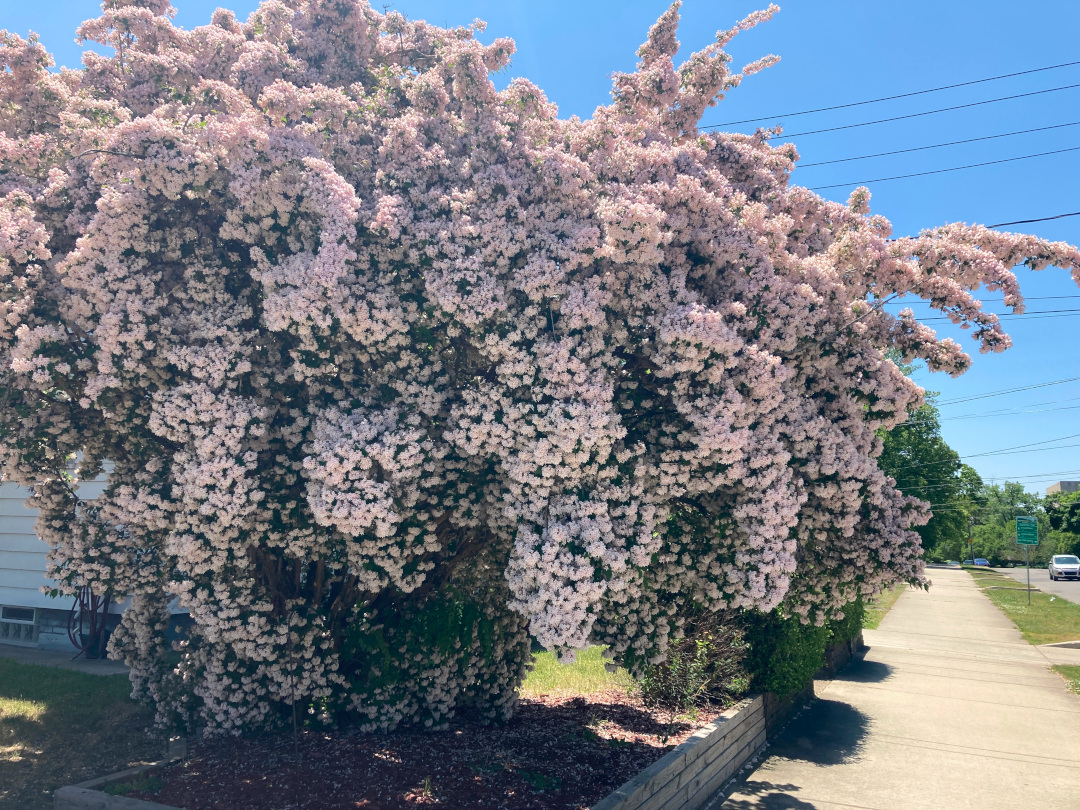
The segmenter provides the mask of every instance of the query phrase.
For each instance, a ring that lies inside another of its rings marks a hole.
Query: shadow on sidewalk
[[[723,805],[724,810],[788,810],[814,810],[816,806],[812,803],[801,800],[792,795],[800,790],[798,786],[787,784],[778,784],[762,781],[752,781],[744,784],[740,790],[740,794],[745,794],[748,798],[730,799]]]
[[[840,765],[858,760],[871,723],[867,715],[843,701],[819,697],[815,699],[770,742],[767,759],[753,774],[767,778],[770,769],[769,762],[775,758],[803,761],[821,767]],[[726,810],[815,810],[815,805],[794,795],[801,789],[795,785],[774,783],[751,777],[728,793],[736,797],[730,798],[721,806]],[[878,683],[891,677],[893,668],[883,663],[858,659],[852,661],[834,680],[839,682]]]
[[[868,717],[845,702],[820,698],[813,701],[808,708],[791,721],[770,746],[770,756],[804,761],[824,767],[843,764],[857,759],[869,726]]]
[[[870,683],[879,683],[891,677],[893,669],[890,665],[880,662],[862,659],[851,663],[846,669],[836,676],[834,680],[841,682]]]
[[[853,707],[840,701],[818,698],[813,701],[808,708],[791,721],[770,745],[769,757],[754,774],[766,777],[770,771],[769,762],[775,758],[804,761],[822,767],[840,765],[857,759],[869,727],[868,717]],[[799,798],[795,795],[800,789],[797,785],[779,784],[750,777],[733,791],[736,796],[727,800],[722,806],[726,810],[812,810],[817,806]]]

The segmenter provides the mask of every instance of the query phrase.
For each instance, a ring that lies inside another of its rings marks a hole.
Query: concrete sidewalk
[[[853,663],[837,680],[819,683],[817,699],[769,746],[768,757],[723,805],[724,809],[781,808],[887,810],[894,808],[1053,810],[1080,806],[1080,697],[1069,693],[1062,679],[1051,671],[1044,649],[1027,644],[1010,621],[982,594],[966,571],[934,570],[931,592],[906,591],[876,630],[864,633],[870,649],[862,663]]]

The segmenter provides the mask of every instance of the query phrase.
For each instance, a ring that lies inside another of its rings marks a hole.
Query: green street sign
[[[1038,525],[1035,517],[1018,516],[1016,519],[1016,526],[1017,544],[1024,545],[1038,545]]]

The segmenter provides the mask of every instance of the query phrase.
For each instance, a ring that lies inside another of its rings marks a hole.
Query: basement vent
[[[33,645],[37,643],[38,632],[36,610],[32,608],[1,606],[0,611],[0,643],[23,645]]]

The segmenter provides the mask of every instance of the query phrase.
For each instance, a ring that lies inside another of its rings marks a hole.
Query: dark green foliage
[[[779,609],[769,613],[749,612],[745,614],[746,640],[749,647],[744,665],[751,681],[753,691],[772,692],[784,697],[797,691],[810,681],[824,663],[824,651],[831,630],[826,626],[803,625],[796,616],[786,615]]]
[[[899,491],[928,502],[934,506],[932,519],[924,526],[916,527],[928,556],[934,559],[958,553],[961,543],[967,538],[970,515],[977,507],[976,500],[983,483],[974,469],[961,463],[959,456],[942,438],[937,408],[930,402],[910,414],[909,420],[886,433],[882,433],[883,450],[878,462],[881,469],[896,480]]]
[[[743,631],[736,613],[703,611],[688,619],[684,626],[685,636],[669,645],[667,661],[658,665],[644,665],[637,680],[646,704],[682,711],[707,703],[729,703],[747,690],[750,681],[741,665],[747,649]]]
[[[498,610],[499,600],[507,598],[501,581],[496,588],[486,587],[465,570],[454,580],[421,596],[400,594],[396,599],[383,598],[374,601],[347,626],[342,644],[341,673],[350,681],[352,694],[360,696],[365,707],[380,707],[384,714],[365,708],[373,722],[362,727],[385,730],[396,724],[391,711],[429,726],[442,724],[457,711],[465,708],[484,721],[503,721],[514,704],[514,694],[525,677],[530,654],[524,620],[517,614]]]
[[[850,641],[858,636],[862,629],[865,610],[862,600],[858,599],[844,607],[844,618],[840,620],[830,620],[827,624],[829,632],[828,644],[844,643]]]
[[[1009,562],[1021,562],[1025,559],[1023,547],[1016,545],[1016,518],[1020,515],[1036,517],[1038,523],[1039,545],[1030,547],[1030,558],[1033,565],[1045,565],[1051,555],[1058,552],[1058,533],[1053,531],[1049,517],[1044,508],[1044,498],[1037,493],[1028,492],[1022,483],[1008,482],[1002,484],[983,488],[981,508],[975,513],[975,524],[973,531],[975,557],[987,558],[993,566]],[[968,559],[970,555],[966,553],[962,560]]]
[[[1070,553],[1080,555],[1080,492],[1068,493],[1059,492],[1047,496],[1045,500],[1045,507],[1050,527],[1060,534],[1056,541],[1056,553]]]

